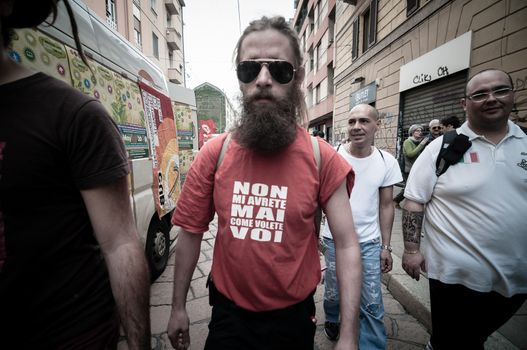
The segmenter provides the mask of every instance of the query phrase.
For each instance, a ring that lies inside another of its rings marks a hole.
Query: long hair
[[[242,34],[237,43],[235,51],[236,58],[234,63],[238,64],[241,45],[246,37],[253,32],[263,31],[269,29],[273,29],[280,32],[282,34],[287,37],[293,50],[295,61],[294,63],[295,67],[300,67],[303,63],[303,56],[300,47],[298,35],[282,16],[269,17],[263,16],[262,18],[252,21]]]
[[[264,16],[259,19],[252,21],[240,37],[236,45],[234,53],[235,66],[240,62],[240,50],[244,40],[249,34],[270,29],[276,30],[282,34],[288,39],[294,55],[294,62],[292,62],[296,69],[299,69],[303,64],[303,55],[300,49],[300,42],[296,32],[282,16],[278,16],[270,17]],[[307,127],[308,119],[307,110],[304,95],[301,89],[301,81],[296,80],[295,76],[295,88],[299,90],[301,97],[299,100],[298,106],[296,106],[296,112],[299,123]]]

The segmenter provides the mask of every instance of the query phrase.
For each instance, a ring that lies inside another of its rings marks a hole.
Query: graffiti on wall
[[[515,101],[515,105],[512,112],[512,119],[516,122],[527,123],[527,75],[522,78],[517,78],[514,82],[514,88],[516,92]]]

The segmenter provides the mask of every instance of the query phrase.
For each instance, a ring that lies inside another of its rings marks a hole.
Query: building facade
[[[346,137],[348,112],[355,104],[366,103],[374,106],[380,111],[381,123],[380,130],[376,133],[375,146],[389,151],[400,159],[402,143],[408,136],[408,128],[413,124],[420,124],[428,131],[428,121],[454,115],[465,121],[465,114],[460,104],[466,82],[479,71],[490,68],[501,69],[511,75],[515,91],[516,103],[509,118],[523,127],[527,124],[527,1],[523,0],[338,0],[336,6],[334,74],[334,132],[336,140]],[[518,348],[527,348],[527,339],[514,329],[525,329],[525,304],[510,321],[498,330]]]
[[[183,34],[183,8],[185,4],[184,0],[127,0],[123,1],[113,0],[83,0],[86,5],[115,30],[120,33],[123,37],[138,48],[161,69],[172,83],[185,86],[185,62]]]
[[[303,85],[309,120],[309,131],[323,131],[327,140],[331,141],[333,137],[333,113],[334,97],[333,91],[334,85],[333,81],[334,71],[333,65],[334,49],[334,35],[336,0],[295,0],[294,5],[296,10],[293,21],[293,25],[299,36],[304,57],[304,66],[306,73]]]
[[[212,84],[206,82],[194,88],[194,92],[196,97],[197,116],[198,128],[198,148],[201,148],[205,142],[219,134],[229,130],[235,124],[238,117],[238,113],[222,89],[220,89]]]
[[[465,115],[460,103],[467,80],[476,73],[487,68],[499,68],[511,74],[516,92],[516,106],[510,118],[523,125],[527,117],[527,61],[525,57],[527,50],[527,2],[518,0],[347,0],[337,2],[336,9],[334,75],[335,92],[334,99],[334,133],[337,139],[345,137],[348,111],[357,103],[367,103],[376,107],[381,113],[381,130],[377,133],[375,142],[377,146],[398,155],[401,144],[407,136],[408,127],[413,124],[421,124],[427,129],[429,120],[455,115],[465,121]]]

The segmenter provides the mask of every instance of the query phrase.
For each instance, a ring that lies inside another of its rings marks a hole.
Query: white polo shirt
[[[475,134],[465,122],[457,131],[468,136],[473,145],[465,154],[462,162],[453,165],[439,178],[435,175],[436,167],[436,160],[442,141],[442,137],[431,143],[418,158],[411,171],[405,190],[405,197],[425,205],[424,233],[425,237],[423,244],[429,278],[436,279],[449,284],[461,284],[471,289],[482,292],[495,291],[507,297],[520,293],[527,293],[527,137],[517,125],[509,121],[507,134],[498,145],[494,145],[483,137]]]

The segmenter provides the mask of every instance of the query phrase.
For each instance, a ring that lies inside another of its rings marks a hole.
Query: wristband
[[[411,250],[404,249],[404,253],[409,254],[416,254],[420,252],[420,250],[410,251]]]
[[[381,245],[381,249],[386,250],[388,250],[391,254],[392,250],[392,246],[390,245]]]

